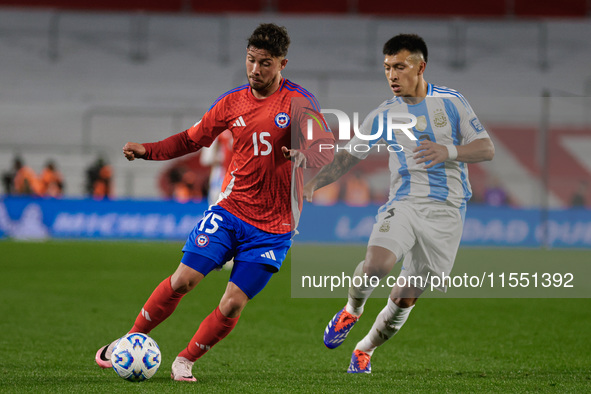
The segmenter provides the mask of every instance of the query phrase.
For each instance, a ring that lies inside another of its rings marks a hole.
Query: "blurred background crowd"
[[[0,163],[4,195],[106,199],[170,199],[182,202],[212,200],[220,185],[229,154],[216,147],[172,162],[127,163],[120,151],[126,141],[144,142],[161,140],[194,124],[220,94],[244,83],[245,36],[259,23],[271,21],[288,27],[292,41],[284,76],[313,92],[323,108],[336,108],[350,115],[358,111],[360,119],[391,95],[383,77],[381,47],[389,37],[402,32],[415,32],[424,37],[431,50],[425,80],[459,90],[467,97],[495,142],[497,150],[494,162],[469,165],[474,203],[518,207],[583,207],[591,204],[591,76],[590,9],[588,1],[576,0],[544,4],[530,0],[503,0],[442,2],[430,0],[416,4],[395,4],[374,0],[305,1],[263,0],[253,2],[180,0],[168,2],[102,0],[84,4],[67,0],[0,0],[0,50],[3,55],[0,76]],[[389,181],[385,158],[375,154],[333,185],[318,191],[315,204],[362,206],[386,201]],[[336,120],[327,114],[327,120],[334,129]]]

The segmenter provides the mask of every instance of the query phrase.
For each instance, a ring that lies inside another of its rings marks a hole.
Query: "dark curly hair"
[[[268,51],[273,57],[286,57],[290,43],[290,39],[286,28],[270,23],[268,24],[260,24],[248,39],[247,48],[252,47]]]
[[[386,42],[383,48],[383,54],[387,56],[395,55],[402,50],[408,50],[412,54],[422,54],[425,62],[429,61],[428,60],[428,53],[427,46],[424,40],[419,36],[415,34],[400,34],[395,36]]]

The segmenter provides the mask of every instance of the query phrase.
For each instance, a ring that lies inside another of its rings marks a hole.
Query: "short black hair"
[[[290,43],[290,39],[286,28],[270,23],[268,24],[260,24],[248,39],[247,48],[252,47],[268,51],[273,57],[286,57]]]
[[[387,56],[395,55],[402,50],[408,50],[412,54],[422,54],[425,62],[429,61],[428,60],[428,51],[427,46],[425,42],[421,37],[416,34],[400,34],[395,36],[389,40],[384,44],[383,50],[383,54]]]

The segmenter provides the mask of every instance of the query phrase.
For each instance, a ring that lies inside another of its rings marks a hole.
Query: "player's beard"
[[[272,78],[268,83],[260,82],[256,83],[252,81],[251,77],[247,75],[247,76],[251,89],[263,94],[268,90],[270,89],[270,88],[276,80],[278,78]]]

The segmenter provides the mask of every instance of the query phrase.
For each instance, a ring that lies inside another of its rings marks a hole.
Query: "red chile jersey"
[[[195,151],[204,146],[210,146],[216,137],[228,128],[233,136],[232,158],[223,183],[222,192],[217,204],[244,221],[266,232],[281,234],[289,232],[295,227],[301,209],[303,176],[301,167],[294,170],[294,190],[292,190],[292,162],[283,156],[282,147],[299,150],[306,156],[306,167],[321,167],[331,162],[333,158],[334,137],[320,111],[320,106],[313,95],[300,86],[286,79],[282,79],[279,89],[266,99],[255,98],[249,85],[240,86],[220,96],[197,124],[185,131],[160,142],[144,144],[146,151],[144,158],[150,160],[164,160]],[[298,211],[294,221],[292,209]]]

